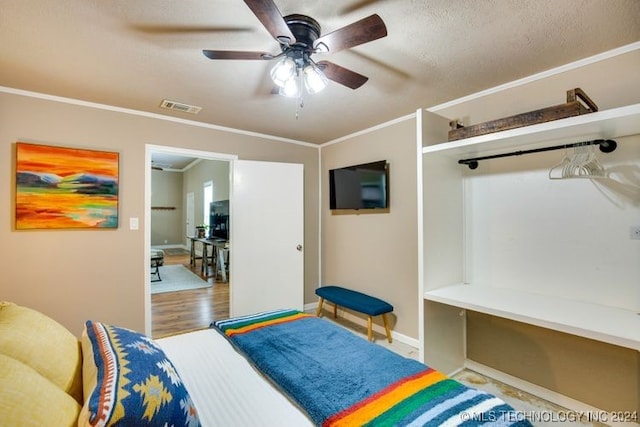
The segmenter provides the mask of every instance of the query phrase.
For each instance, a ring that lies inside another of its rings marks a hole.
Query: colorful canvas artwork
[[[93,150],[42,145],[18,142],[16,146],[16,206],[15,226],[17,230],[34,229],[91,229],[118,228],[119,153]]]

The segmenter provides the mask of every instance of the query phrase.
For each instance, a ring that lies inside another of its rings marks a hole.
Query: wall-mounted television
[[[341,209],[384,209],[389,207],[388,163],[385,160],[329,170],[329,187],[330,209],[334,210]]]
[[[229,200],[214,201],[210,205],[210,218],[209,222],[210,226],[210,230],[209,237],[212,239],[216,239],[229,240]]]

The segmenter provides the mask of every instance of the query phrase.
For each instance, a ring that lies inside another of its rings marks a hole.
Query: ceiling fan
[[[333,53],[369,42],[387,36],[387,30],[383,21],[378,15],[374,14],[327,34],[321,34],[321,28],[318,22],[309,16],[298,14],[282,16],[273,0],[243,0],[263,25],[280,45],[281,52],[276,54],[265,52],[214,50],[203,49],[203,54],[208,58],[214,60],[279,60],[271,71],[271,78],[278,87],[279,94],[291,97],[301,97],[303,86],[308,93],[316,93],[325,88],[328,79],[352,89],[357,89],[367,82],[368,77],[325,60],[316,62],[310,58],[313,54]]]

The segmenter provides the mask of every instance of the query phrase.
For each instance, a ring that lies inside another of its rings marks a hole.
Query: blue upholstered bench
[[[337,317],[337,307],[340,306],[368,315],[368,339],[372,342],[372,317],[378,315],[382,315],[388,341],[392,342],[391,335],[387,320],[386,314],[393,311],[393,306],[382,300],[357,291],[351,290],[337,286],[322,286],[314,291],[320,298],[316,315],[320,318],[322,311],[323,303],[325,300],[334,304],[334,318]]]

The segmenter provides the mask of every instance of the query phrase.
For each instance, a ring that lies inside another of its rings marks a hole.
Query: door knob
[[[303,247],[302,245],[298,244],[296,247],[296,248],[298,251],[302,251]]]

